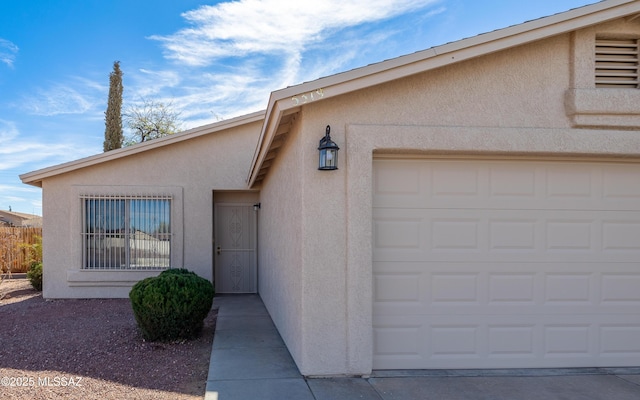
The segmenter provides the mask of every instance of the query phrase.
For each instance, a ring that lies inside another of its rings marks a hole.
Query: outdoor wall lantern
[[[328,124],[326,128],[326,133],[324,137],[320,140],[318,149],[319,151],[319,170],[334,170],[338,169],[338,154],[339,148],[336,143],[331,140],[330,133],[330,127]]]

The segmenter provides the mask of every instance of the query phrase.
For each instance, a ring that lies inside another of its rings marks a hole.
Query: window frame
[[[66,252],[74,262],[67,267],[67,281],[70,286],[117,286],[122,285],[129,286],[130,281],[137,281],[152,274],[157,274],[157,269],[142,270],[138,269],[84,269],[82,263],[82,234],[83,224],[81,195],[86,194],[110,196],[116,193],[122,196],[151,195],[162,193],[172,196],[171,216],[172,242],[170,261],[171,268],[180,268],[184,266],[184,187],[178,186],[90,185],[72,185],[71,191],[76,207],[60,204],[57,212],[67,215],[70,226],[68,244],[64,248],[49,250]]]
[[[82,269],[89,270],[161,270],[171,268],[172,233],[171,228],[171,211],[173,200],[171,194],[135,195],[103,195],[81,194],[82,244]]]

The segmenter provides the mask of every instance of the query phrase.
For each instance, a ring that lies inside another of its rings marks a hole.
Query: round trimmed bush
[[[135,284],[129,294],[135,318],[145,340],[154,341],[167,341],[179,339],[191,339],[200,335],[204,321],[211,308],[214,295],[213,285],[209,281],[186,269],[167,269],[156,277],[147,278]]]

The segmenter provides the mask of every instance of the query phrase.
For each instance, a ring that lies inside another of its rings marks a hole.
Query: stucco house
[[[133,283],[168,267],[186,267],[215,282],[217,293],[259,293],[303,375],[365,375],[376,369],[498,368],[640,366],[640,93],[638,81],[639,0],[609,0],[273,92],[264,111],[204,126],[168,137],[24,174],[22,181],[43,188],[45,298],[125,297]],[[339,150],[337,170],[319,170],[319,144],[327,125]]]
[[[25,213],[15,212],[11,210],[0,210],[0,226],[21,227],[42,227],[42,217],[38,215]]]

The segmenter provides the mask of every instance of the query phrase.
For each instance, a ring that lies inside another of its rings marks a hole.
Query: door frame
[[[217,256],[216,252],[217,242],[216,233],[217,235],[217,220],[218,216],[217,205],[228,206],[243,206],[254,207],[260,200],[258,191],[215,191],[214,189],[212,199],[212,234],[211,239],[212,275],[214,286],[216,286],[217,277],[216,273],[218,269],[216,264]],[[259,212],[254,209],[253,213],[252,222],[255,229],[253,233],[254,247],[253,263],[255,266],[253,279],[255,279],[255,291],[250,293],[258,293],[258,270],[259,266],[258,261],[258,252],[259,248],[258,237],[258,216]]]

